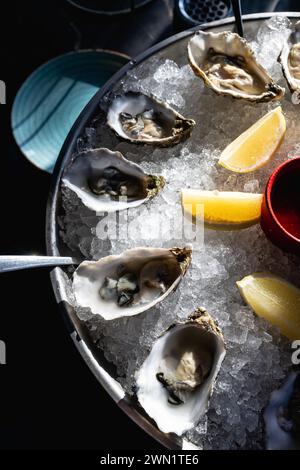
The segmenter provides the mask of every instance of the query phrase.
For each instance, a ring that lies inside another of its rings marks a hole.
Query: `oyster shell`
[[[137,395],[139,402],[149,416],[154,420],[161,431],[166,433],[173,432],[180,436],[185,432],[195,426],[201,417],[206,412],[215,381],[225,355],[225,345],[221,331],[214,320],[202,307],[189,316],[187,321],[173,325],[157,339],[152,348],[149,355],[136,375]]]
[[[139,143],[156,144],[166,146],[175,144],[183,140],[189,136],[195,124],[194,120],[185,118],[167,104],[151,96],[136,92],[128,92],[123,95],[117,96],[109,107],[107,118],[108,125],[121,137],[132,142]]]
[[[62,181],[64,185],[76,193],[86,207],[97,212],[113,212],[140,205],[150,198],[154,197],[164,185],[166,180],[161,176],[147,175],[138,165],[125,159],[123,155],[119,152],[114,152],[104,148],[100,148],[84,152],[78,155],[65,170]]]
[[[106,320],[112,320],[120,317],[136,315],[150,308],[161,301],[175,289],[189,266],[191,258],[191,249],[186,247],[166,249],[141,247],[128,250],[119,255],[108,256],[96,261],[83,261],[76,270],[73,277],[73,289],[77,303],[82,307],[88,307],[93,314],[98,314]]]
[[[298,98],[300,97],[300,21],[295,24],[295,29],[291,34],[289,40],[285,43],[279,56],[278,60],[281,65],[283,73],[291,93],[296,93]]]
[[[283,95],[285,90],[275,83],[264,68],[258,63],[252,50],[246,40],[242,38],[237,34],[228,31],[218,33],[198,31],[188,44],[188,54],[190,64],[195,74],[204,80],[205,85],[213,89],[217,94],[226,95],[230,95],[236,98],[242,98],[250,101],[259,102],[280,99]]]

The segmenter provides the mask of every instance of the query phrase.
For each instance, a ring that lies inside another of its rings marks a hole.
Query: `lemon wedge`
[[[225,148],[219,160],[219,164],[225,168],[234,172],[241,173],[246,173],[256,170],[264,165],[270,160],[282,141],[286,130],[286,122],[280,106],[278,106],[260,119]]]
[[[235,192],[220,192],[216,190],[212,191],[186,189],[182,189],[182,204],[185,212],[199,219],[203,219],[205,224],[211,228],[227,229],[242,228],[255,224],[259,221],[261,212],[262,194]]]
[[[246,302],[254,311],[258,316],[262,317],[272,324],[278,326],[281,332],[291,340],[300,339],[300,289],[283,279],[270,273],[254,273],[237,282],[238,287],[242,296]]]

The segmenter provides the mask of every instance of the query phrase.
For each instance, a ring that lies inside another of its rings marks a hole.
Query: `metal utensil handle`
[[[240,0],[231,0],[233,11],[234,13],[237,30],[239,35],[242,37],[244,36],[243,24],[241,12],[241,4]]]
[[[8,256],[4,255],[0,257],[0,272],[6,272],[18,270],[35,268],[40,267],[55,266],[66,265],[79,264],[74,258],[68,257],[62,257],[40,256],[30,256],[10,255]]]

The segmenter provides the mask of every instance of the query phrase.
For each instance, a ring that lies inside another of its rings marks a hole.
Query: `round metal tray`
[[[200,27],[197,27],[174,36],[147,50],[125,66],[111,78],[91,100],[82,112],[73,126],[62,148],[54,170],[47,208],[46,233],[47,255],[62,256],[70,254],[67,248],[58,236],[57,217],[61,207],[59,185],[63,169],[75,151],[77,140],[83,132],[85,128],[99,113],[99,105],[104,95],[113,90],[127,73],[137,65],[155,56],[161,59],[170,59],[182,65],[187,63],[186,45],[190,37]],[[79,352],[99,382],[121,408],[143,429],[167,448],[172,449],[186,449],[191,448],[188,442],[174,435],[167,435],[160,432],[152,421],[141,410],[135,400],[127,396],[119,383],[114,379],[112,366],[106,361],[102,352],[92,342],[85,326],[78,318],[74,310],[67,301],[66,286],[61,268],[55,268],[51,273],[52,283],[57,302],[61,307],[62,314],[65,319],[68,330]],[[244,16],[245,34],[253,34],[258,28],[263,20],[279,14],[264,13]],[[234,30],[234,18],[230,18],[223,20],[202,25],[201,29],[217,31]],[[300,13],[291,12],[279,13],[293,19],[300,18]]]

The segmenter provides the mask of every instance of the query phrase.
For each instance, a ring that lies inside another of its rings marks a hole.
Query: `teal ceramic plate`
[[[18,92],[13,105],[12,114],[12,128],[15,139],[25,156],[35,165],[41,169],[52,172],[61,147],[74,122],[82,110],[92,97],[105,82],[129,60],[127,56],[109,51],[97,50],[85,50],[76,52],[72,52],[59,56],[44,64],[34,71],[24,83]]]

